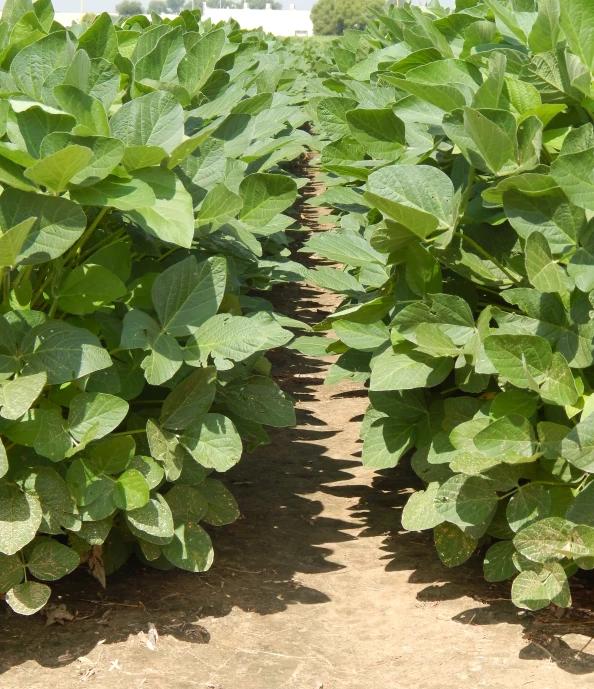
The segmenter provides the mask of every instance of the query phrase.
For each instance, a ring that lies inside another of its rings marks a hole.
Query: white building
[[[266,9],[262,10],[248,9],[246,4],[243,9],[221,9],[202,6],[200,1],[196,0],[196,8],[201,9],[203,19],[210,19],[215,24],[221,21],[227,21],[232,18],[236,20],[243,29],[251,30],[261,28],[266,32],[279,36],[313,36],[313,26],[310,16],[310,11],[305,11],[292,9],[286,10],[278,10]],[[56,13],[55,20],[64,26],[68,26],[80,21],[81,17],[80,13]],[[162,15],[173,20],[176,15]],[[113,18],[117,18],[117,14],[113,14]]]

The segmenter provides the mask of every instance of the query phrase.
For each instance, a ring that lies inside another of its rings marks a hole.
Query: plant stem
[[[83,234],[77,245],[69,253],[65,260],[65,264],[72,260],[76,255],[80,253],[82,249],[97,228],[99,224],[106,214],[110,209],[110,207],[103,207],[93,222]]]
[[[476,241],[460,232],[456,231],[453,234],[463,239],[500,269],[518,288],[522,284],[513,276],[511,272],[494,257],[481,247]]]

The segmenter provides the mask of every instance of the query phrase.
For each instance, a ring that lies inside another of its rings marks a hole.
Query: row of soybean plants
[[[531,609],[572,603],[567,579],[579,569],[594,569],[594,178],[594,99],[591,91],[594,53],[589,27],[594,24],[594,4],[589,0],[458,0],[452,13],[433,2],[427,9],[406,5],[377,15],[364,32],[350,31],[332,43],[325,57],[315,59],[309,108],[315,120],[325,192],[314,202],[333,207],[334,230],[314,235],[304,249],[344,265],[344,269],[320,268],[313,280],[344,296],[340,308],[320,326],[337,337],[302,341],[303,350],[341,353],[326,382],[350,379],[367,382],[370,404],[362,424],[363,464],[378,468],[394,467],[405,453],[426,487],[409,497],[401,521],[406,530],[432,530],[438,554],[447,566],[462,564],[482,545],[485,577],[490,581],[513,579],[512,596],[516,605]]]
[[[0,513],[0,590],[14,611],[30,615],[45,605],[51,591],[45,582],[60,579],[85,562],[100,581],[123,564],[131,553],[154,567],[206,571],[214,556],[208,527],[225,525],[238,518],[237,502],[213,472],[224,472],[240,460],[244,444],[250,449],[268,440],[263,426],[282,426],[294,423],[293,401],[273,381],[265,351],[289,342],[298,323],[275,313],[268,299],[248,295],[250,288],[267,289],[282,278],[292,217],[284,213],[296,200],[301,182],[282,165],[304,153],[310,135],[299,129],[308,118],[302,106],[307,75],[304,61],[262,33],[241,31],[235,22],[213,26],[196,11],[185,11],[173,21],[136,16],[114,24],[108,14],[67,28],[55,22],[50,0],[6,0],[0,23]]]

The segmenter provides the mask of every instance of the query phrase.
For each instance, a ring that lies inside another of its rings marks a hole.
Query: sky
[[[111,12],[115,11],[115,6],[120,0],[83,0],[84,11],[99,13],[103,11],[107,11]],[[54,8],[56,12],[79,12],[80,6],[80,0],[53,0]],[[287,10],[290,4],[294,3],[297,9],[310,9],[316,0],[281,0]],[[196,0],[196,6],[201,5],[201,0]],[[142,0],[145,6],[149,0]]]

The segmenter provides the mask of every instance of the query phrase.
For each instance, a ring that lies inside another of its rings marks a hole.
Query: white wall
[[[202,8],[201,2],[196,0],[196,8],[201,9],[203,19],[209,18],[215,23],[228,20],[233,17],[243,29],[251,30],[261,28],[266,32],[279,36],[294,36],[298,31],[300,35],[313,35],[313,25],[311,21],[309,11],[295,10],[265,10]],[[80,13],[56,13],[55,18],[62,25],[69,26],[73,23],[80,21]],[[173,19],[177,15],[162,15]]]

